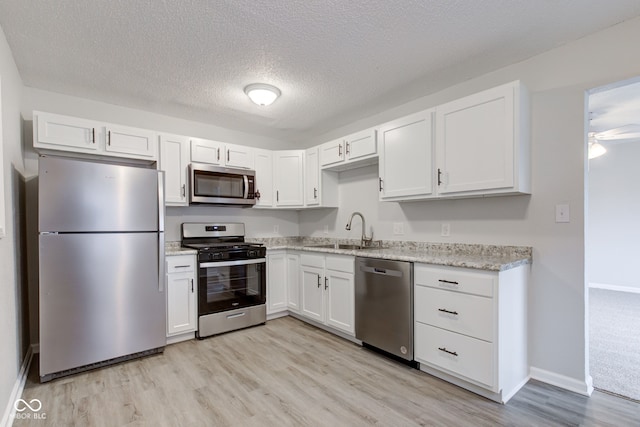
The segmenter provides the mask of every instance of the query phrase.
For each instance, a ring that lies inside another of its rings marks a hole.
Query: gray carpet
[[[591,288],[589,296],[590,306],[590,370],[595,388],[640,401],[640,294]]]

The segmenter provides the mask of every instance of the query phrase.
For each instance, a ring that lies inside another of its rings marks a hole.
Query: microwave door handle
[[[248,177],[247,175],[243,175],[244,185],[244,197],[242,198],[246,199],[248,198],[249,188]]]

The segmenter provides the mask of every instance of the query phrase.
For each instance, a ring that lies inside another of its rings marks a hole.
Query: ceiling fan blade
[[[640,124],[630,124],[621,127],[615,128],[605,131],[595,133],[594,138],[600,141],[618,140],[627,139],[636,139],[640,138]]]

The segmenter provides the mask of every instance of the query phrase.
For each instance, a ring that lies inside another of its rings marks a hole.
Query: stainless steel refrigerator
[[[161,351],[166,343],[166,317],[164,281],[164,174],[153,169],[55,157],[39,157],[39,248],[40,378],[43,382],[62,376],[143,355]]]

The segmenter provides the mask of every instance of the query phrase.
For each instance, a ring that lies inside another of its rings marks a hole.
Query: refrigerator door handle
[[[165,193],[164,189],[165,185],[165,171],[158,171],[158,231],[162,232],[166,231],[164,229],[165,214],[164,216],[165,208],[165,199],[164,201]]]
[[[159,232],[158,235],[158,292],[164,292],[165,271],[165,239],[164,232]]]

